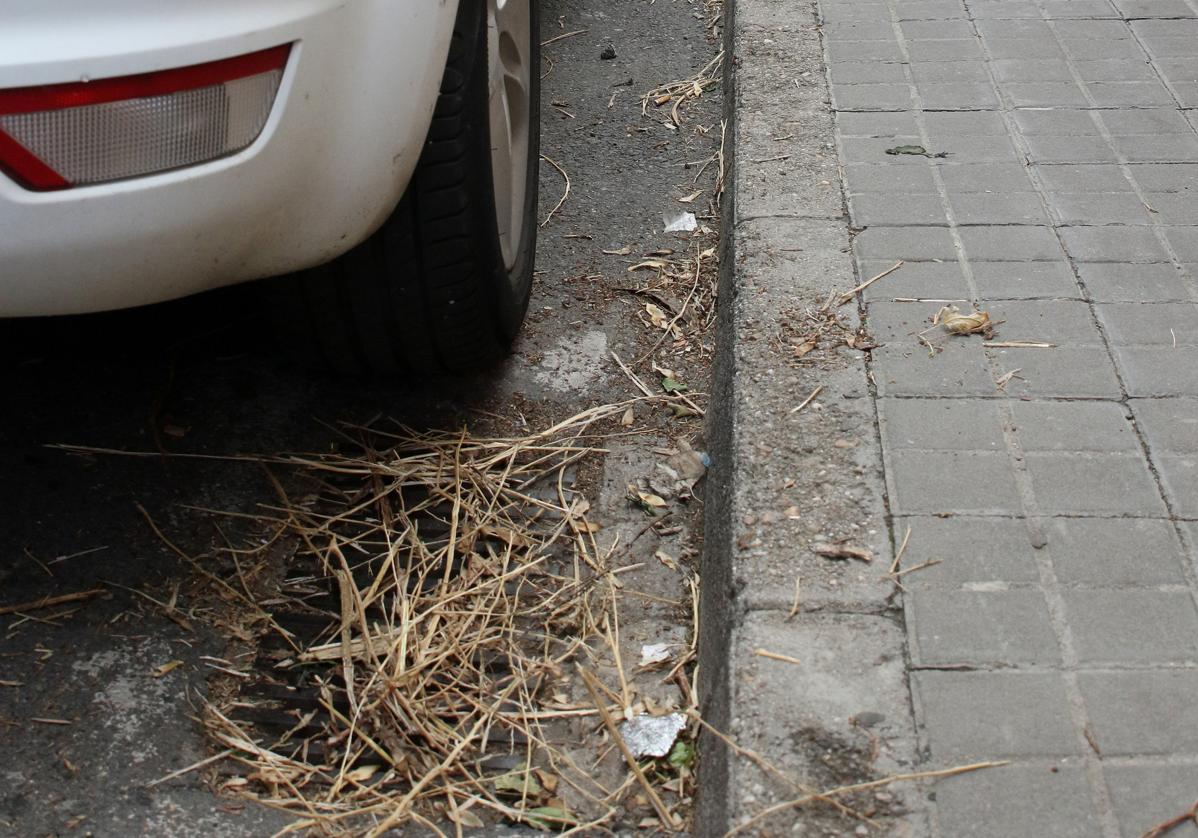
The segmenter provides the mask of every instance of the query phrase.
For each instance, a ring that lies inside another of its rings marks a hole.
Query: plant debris
[[[885,149],[885,153],[889,155],[907,155],[922,156],[934,159],[937,158],[948,158],[948,152],[930,153],[921,145],[901,145]]]
[[[590,674],[585,687],[600,697],[593,707],[570,703],[571,670],[580,660],[594,664],[617,647],[614,549],[600,550],[586,500],[571,487],[572,469],[599,450],[588,443],[598,422],[616,423],[636,403],[673,401],[668,395],[591,408],[538,434],[517,438],[478,438],[465,432],[420,432],[405,428],[349,428],[346,437],[358,439],[358,452],[271,458],[297,468],[319,489],[316,494],[292,499],[275,480],[283,505],[270,517],[336,592],[328,606],[314,599],[307,609],[328,624],[322,635],[276,663],[271,677],[281,689],[306,689],[314,698],[287,733],[264,735],[242,712],[269,713],[271,708],[247,704],[253,691],[225,706],[206,705],[204,722],[213,741],[226,753],[223,788],[297,815],[291,831],[313,829],[332,834],[375,836],[408,823],[430,828],[441,817],[461,826],[483,824],[480,814],[541,829],[594,828],[617,817],[622,792],[603,787],[590,770],[553,744],[550,726],[581,715],[608,717],[608,702],[616,699],[627,719],[636,705],[615,657],[621,688],[613,693]],[[684,790],[654,792],[654,807],[664,824],[679,825],[665,799]],[[646,492],[635,496],[653,511],[667,502]],[[693,658],[693,649],[678,658],[675,672]]]
[[[871,551],[861,548],[853,547],[841,542],[831,544],[823,543],[812,545],[811,549],[813,553],[826,558],[837,559],[852,559],[868,563],[873,561],[873,555]]]
[[[987,312],[975,309],[965,314],[955,305],[949,304],[941,307],[932,318],[932,327],[917,334],[917,340],[929,349],[929,355],[933,356],[943,349],[943,344],[930,340],[927,335],[939,329],[949,337],[979,334],[988,342],[993,338],[995,328],[1002,321],[992,321]]]

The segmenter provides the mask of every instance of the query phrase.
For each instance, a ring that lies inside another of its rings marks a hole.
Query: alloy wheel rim
[[[499,238],[504,264],[509,273],[515,267],[523,234],[530,136],[531,49],[532,41],[530,0],[487,0],[490,130],[492,171]]]

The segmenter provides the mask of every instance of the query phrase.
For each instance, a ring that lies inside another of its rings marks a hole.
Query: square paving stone
[[[1106,40],[1101,45],[1101,55],[1108,59],[1144,60],[1148,58],[1138,43],[1134,40]],[[1092,57],[1095,53],[1096,44],[1088,39],[1071,39],[1062,39],[1062,45],[1067,53],[1075,60],[1080,60]],[[1075,0],[1066,0],[1071,3]]]
[[[947,216],[939,196],[912,194],[893,193],[884,195],[878,194],[854,195],[850,197],[850,215],[856,226],[901,226],[920,225],[947,226]]]
[[[940,110],[973,110],[996,109],[1001,105],[990,83],[972,82],[936,83],[919,82],[917,90],[922,108]]]
[[[1104,765],[1103,772],[1123,838],[1140,838],[1153,827],[1189,809],[1198,795],[1198,765],[1183,764],[1150,763],[1135,765]],[[1169,838],[1198,838],[1198,827],[1191,824],[1178,827],[1168,833]]]
[[[1160,519],[1058,518],[1043,522],[1048,543],[1046,549],[1059,580],[1066,585],[1082,584],[1092,586],[1185,584],[1183,568],[1188,560],[1171,522]]]
[[[995,348],[987,350],[995,360],[1002,374],[1019,369],[1018,378],[1014,377],[1005,385],[1004,392],[1013,397],[1098,398],[1119,399],[1123,394],[1107,350],[1101,347],[1058,346],[1050,349],[1030,348]],[[1009,330],[1003,334],[1012,339],[1015,333]]]
[[[1198,224],[1198,202],[1191,193],[1161,193],[1151,192],[1146,194],[1146,201],[1155,211],[1154,216],[1159,223],[1166,225],[1193,225]]]
[[[834,87],[848,84],[898,82],[904,82],[904,66],[897,62],[865,61],[830,62],[828,69],[831,81]]]
[[[989,38],[985,40],[987,50],[993,59],[1063,59],[1067,56],[1060,46],[1053,40],[1046,38]]]
[[[870,304],[868,310],[868,329],[875,340],[885,344],[908,346],[916,342],[916,334],[930,327],[927,305],[922,304],[899,302],[876,302]]]
[[[1083,193],[1104,192],[1134,192],[1133,186],[1125,177],[1121,168],[1114,164],[1038,164],[1034,168],[1037,175],[1047,192]]]
[[[1107,0],[1043,0],[1042,6],[1046,16],[1052,19],[1100,18],[1118,18],[1119,16]]]
[[[1164,515],[1166,511],[1155,482],[1142,456],[1138,454],[1079,452],[1028,452],[1025,458],[1040,512],[1050,515],[1061,514]]]
[[[1153,17],[1174,18],[1198,16],[1185,0],[1112,0],[1113,5],[1127,18],[1140,18]],[[1146,828],[1137,834],[1144,832]]]
[[[1123,81],[1117,82],[1092,82],[1087,85],[1088,92],[1096,107],[1105,108],[1124,106],[1144,107],[1149,106],[1170,106],[1174,101],[1169,91],[1159,81]],[[1133,50],[1133,46],[1128,46],[1129,53]]]
[[[1184,664],[1198,662],[1198,611],[1189,591],[1167,591],[1123,588],[1102,590],[1073,590],[1064,592],[1067,617],[1079,663],[1083,666],[1114,664],[1149,665]]]
[[[907,52],[911,62],[939,62],[963,60],[980,61],[985,58],[977,38],[970,38],[947,40],[907,41]]]
[[[1046,110],[1030,109],[1028,110],[1016,110],[1013,115],[1021,133],[1026,136],[1101,136],[1101,131],[1095,123],[1089,111],[1080,109],[1075,110],[1061,109]],[[1067,63],[1063,61],[1058,62],[1067,67]],[[1021,64],[1027,62],[1012,62],[1012,64]],[[993,62],[997,65],[1006,62]],[[1048,78],[1042,78],[1038,80],[1051,80]],[[1070,74],[1066,79],[1072,79]]]
[[[1112,136],[1111,142],[1116,151],[1127,161],[1132,163],[1155,162],[1186,162],[1198,159],[1198,136],[1172,135],[1149,137],[1137,136]]]
[[[878,137],[919,136],[919,129],[911,113],[845,113],[837,115],[836,120],[837,129],[842,136],[861,137]]]
[[[889,453],[888,475],[893,487],[891,498],[894,510],[899,514],[926,513],[1018,514],[1022,508],[1015,486],[1011,464],[1006,452],[978,451],[907,451],[897,450]]]
[[[942,152],[947,153],[952,161],[963,164],[974,163],[1013,163],[1022,160],[1021,154],[1015,147],[1009,137],[942,134],[929,132],[929,148],[938,153]]]
[[[997,193],[1034,192],[1035,188],[1028,177],[1026,167],[1019,163],[979,163],[975,164],[942,164],[938,169],[946,190],[952,193]]]
[[[1053,401],[1015,401],[1010,404],[1020,445],[1025,451],[1077,451],[1140,452],[1140,444],[1136,432],[1122,405],[1111,402]]]
[[[1014,108],[1037,107],[1084,107],[1089,103],[1083,90],[1071,81],[1066,82],[1005,82],[1000,84],[1000,91]]]
[[[1148,192],[1193,192],[1198,190],[1198,163],[1182,163],[1180,164],[1139,164],[1131,167],[1133,177],[1142,189]]]
[[[924,114],[924,120],[929,136],[953,135],[964,136],[974,136],[1007,137],[1007,130],[1001,115],[992,112],[962,113],[946,112],[940,113],[934,112]]]
[[[987,41],[997,39],[1021,39],[1032,38],[1046,40],[1053,38],[1053,31],[1049,24],[1041,20],[985,20],[977,24],[978,33]]]
[[[983,672],[948,672],[922,671],[911,674],[922,714],[924,732],[934,759],[994,759],[1024,756],[1065,756],[1079,753],[1079,743],[1072,722],[1061,675],[1054,673]]]
[[[971,15],[975,20],[1002,19],[1039,19],[1041,15],[1039,6],[1029,0],[979,0],[970,4]]]
[[[1133,399],[1130,404],[1140,430],[1146,438],[1153,452],[1198,454],[1198,399],[1170,398],[1166,399]]]
[[[1069,63],[1061,57],[1056,59],[1040,59],[1018,60],[1003,59],[990,62],[991,67],[997,79],[1001,82],[1072,82],[1074,77]]]
[[[823,30],[829,40],[838,41],[889,41],[898,39],[893,27],[888,21],[856,20],[826,24]]]
[[[1134,225],[1145,225],[1152,222],[1141,198],[1132,192],[1110,193],[1065,193],[1053,192],[1048,199],[1057,222],[1066,225],[1106,225],[1111,224]]]
[[[1189,300],[1189,291],[1184,280],[1174,265],[1165,263],[1146,264],[1096,263],[1078,262],[1077,267],[1078,273],[1089,294],[1090,298],[1098,302],[1148,302]]]
[[[1113,350],[1123,373],[1129,395],[1140,397],[1179,396],[1198,396],[1198,348],[1182,346],[1176,348],[1166,347],[1121,346],[1115,345]]]
[[[867,84],[836,84],[832,86],[832,100],[834,109],[842,111],[883,110],[901,110],[911,107],[912,103],[910,87],[904,83],[871,83]]]
[[[868,301],[890,300],[897,297],[919,299],[967,299],[969,292],[960,264],[955,260],[948,262],[906,262],[901,268],[867,288],[864,293]],[[893,266],[894,261],[874,260],[861,260],[859,264],[859,283],[864,281]]]
[[[908,21],[900,24],[903,35],[908,41],[952,39],[974,39],[973,25],[967,20],[933,20],[931,21]],[[900,9],[907,4],[897,4]]]
[[[1090,261],[1131,262],[1168,262],[1171,258],[1151,229],[1143,227],[1091,226],[1063,227],[1061,233],[1065,246],[1074,258]]]
[[[1084,81],[1089,82],[1105,81],[1154,80],[1156,76],[1152,65],[1144,60],[1124,59],[1105,59],[1076,61],[1073,66]]]
[[[940,834],[948,838],[1008,838],[1037,836],[1043,838],[1092,838],[1101,834],[1085,773],[1080,767],[1019,763],[996,769],[951,777],[937,781],[935,788]]]
[[[1146,754],[1198,755],[1198,701],[1193,700],[1198,693],[1198,670],[1150,670],[1138,671],[1080,673],[1078,679],[1096,740],[1104,756]]]
[[[1194,226],[1170,227],[1164,228],[1165,235],[1170,245],[1181,261],[1186,262],[1193,262],[1198,261],[1198,227]],[[1193,198],[1198,199],[1198,190],[1194,191]]]
[[[1102,338],[1093,320],[1093,316],[1089,305],[1079,301],[1009,301],[995,303],[987,308],[993,320],[1002,321],[997,332],[1006,339],[1037,342],[1047,342],[1070,346],[1103,346]],[[1040,350],[1047,353],[1053,350]]]
[[[1193,130],[1182,115],[1174,109],[1131,109],[1103,111],[1099,116],[1112,135],[1127,136],[1192,135]]]
[[[975,285],[981,298],[985,300],[1047,298],[1080,298],[1081,290],[1068,264],[1063,258],[1059,261],[1029,262],[970,262]]]
[[[876,61],[901,62],[905,59],[897,41],[858,41],[834,39],[828,39],[827,48],[829,59],[836,62],[851,61]]]
[[[901,145],[921,145],[923,140],[917,135],[892,137],[848,137],[842,135],[840,139],[841,155],[843,161],[848,164],[861,163],[879,165],[884,164],[928,168],[926,158],[913,155],[886,155],[886,149]]]
[[[854,250],[860,259],[882,259],[920,261],[957,259],[957,251],[951,235],[946,229],[925,227],[878,227],[864,230],[854,239]]]
[[[989,590],[1004,589],[1006,585],[1038,585],[1040,579],[1027,523],[1024,519],[953,516],[948,518],[932,517],[896,517],[892,530],[896,546],[901,543],[909,526],[911,534],[901,562],[906,569],[934,560],[941,562],[903,577],[903,584],[910,590],[940,588]]]
[[[1198,305],[1190,303],[1169,303],[1160,305],[1144,304],[1110,304],[1096,305],[1095,309],[1112,343],[1124,345],[1160,346],[1165,347],[1198,346]]]
[[[929,20],[948,20],[966,17],[966,12],[960,0],[905,0],[894,7],[900,21]]]
[[[1076,137],[1055,136],[1035,136],[1026,138],[1029,160],[1036,164],[1068,163],[1073,164],[1098,164],[1118,162],[1119,156],[1103,137],[1080,136]],[[1057,103],[1045,101],[1036,104],[1052,105]]]
[[[967,225],[1020,224],[1031,225],[1042,225],[1050,223],[1038,194],[1021,192],[1008,194],[984,193],[954,193],[951,198],[952,207],[958,224]]]
[[[947,62],[922,62],[909,65],[913,78],[918,85],[950,83],[982,83],[989,87],[989,76],[986,63],[982,61],[949,61]],[[931,25],[941,25],[938,21]]]
[[[933,358],[929,357],[927,349],[912,341],[912,345],[896,344],[879,347],[872,352],[872,369],[880,396],[928,396],[995,395],[995,385],[982,350],[978,342],[956,341],[948,344]]]
[[[1058,260],[1063,256],[1061,246],[1051,227],[1000,226],[961,227],[959,233],[965,253],[971,260],[994,261],[1049,261]]]
[[[889,165],[881,164],[848,164],[843,167],[847,188],[850,194],[914,194],[937,195],[937,187],[929,166]]]
[[[951,399],[934,399],[880,399],[878,403],[884,446],[894,450],[906,448],[937,450],[983,450],[1006,451],[1002,418],[997,400]]]
[[[1174,510],[1179,515],[1191,518],[1198,517],[1198,455],[1192,454],[1181,455],[1167,454],[1154,454],[1154,460]]]
[[[1052,627],[1043,593],[1037,588],[984,592],[939,589],[911,591],[904,595],[904,608],[912,640],[912,662],[919,667],[964,664],[988,666],[1053,665],[1060,662],[1058,641]]]

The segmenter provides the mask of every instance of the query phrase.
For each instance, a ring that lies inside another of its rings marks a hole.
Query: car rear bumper
[[[287,43],[294,45],[271,115],[257,140],[237,154],[197,166],[134,179],[55,192],[31,192],[0,176],[0,317],[79,313],[148,304],[246,280],[290,272],[327,261],[367,237],[394,208],[413,170],[429,124],[447,54],[456,8],[454,0],[179,0],[166,10],[157,0],[58,0],[9,0],[0,32],[0,88],[118,76],[207,62]]]

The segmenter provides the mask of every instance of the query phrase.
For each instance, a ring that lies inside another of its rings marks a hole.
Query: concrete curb
[[[886,496],[873,396],[862,352],[844,346],[817,349],[796,363],[788,338],[810,326],[804,312],[856,285],[816,5],[785,0],[727,0],[725,28],[728,180],[724,200],[724,236],[716,362],[708,434],[709,449],[717,454],[709,475],[700,626],[700,692],[705,719],[804,784],[817,789],[863,781],[913,768],[916,752],[901,616],[894,602],[895,584],[885,577],[893,552],[886,524]],[[710,735],[703,742],[696,834],[720,836],[767,806],[798,797],[803,792],[736,755]],[[910,786],[854,796],[852,807],[886,825],[885,834],[913,836],[926,834],[918,789]],[[860,823],[826,806],[787,810],[753,826],[752,834],[852,835]],[[831,561],[811,553],[811,543],[841,539],[873,551],[873,563]],[[855,305],[839,310],[849,328],[860,326]],[[818,386],[824,389],[802,412],[793,411]],[[798,665],[757,654],[759,649],[800,660]],[[798,577],[802,580],[799,611],[792,614]]]

